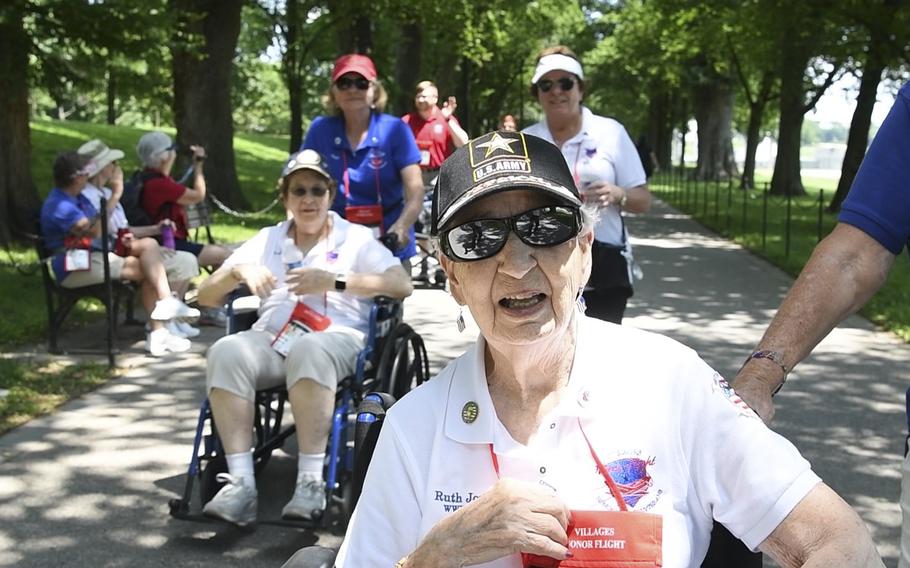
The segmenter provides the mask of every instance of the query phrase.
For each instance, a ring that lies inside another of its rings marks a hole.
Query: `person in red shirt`
[[[468,142],[468,136],[453,114],[457,106],[456,97],[450,96],[441,108],[437,107],[438,97],[438,88],[430,81],[421,81],[416,87],[415,110],[403,116],[402,120],[409,125],[414,135],[421,154],[420,168],[423,174],[425,187],[434,178],[443,161],[456,149]]]
[[[174,237],[176,250],[189,252],[197,256],[199,266],[220,266],[231,253],[230,249],[217,245],[196,243],[188,239],[187,218],[184,206],[202,202],[206,195],[206,186],[203,171],[206,150],[200,146],[190,146],[193,153],[193,187],[187,187],[175,181],[170,174],[177,155],[176,146],[167,134],[154,130],[143,135],[137,144],[137,153],[146,171],[161,173],[145,181],[142,193],[141,206],[155,223],[169,218],[174,224]]]

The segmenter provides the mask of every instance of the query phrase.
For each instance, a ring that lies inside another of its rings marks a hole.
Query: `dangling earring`
[[[465,321],[463,315],[463,306],[459,306],[459,311],[458,315],[456,319],[456,326],[459,332],[460,333],[464,331],[466,327]]]
[[[583,295],[584,288],[579,288],[576,299],[577,308],[583,315],[586,311],[586,304]]]

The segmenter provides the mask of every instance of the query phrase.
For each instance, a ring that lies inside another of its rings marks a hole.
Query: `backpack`
[[[161,172],[145,170],[143,171],[135,171],[125,183],[123,193],[120,200],[130,226],[144,226],[157,224],[147,213],[142,206],[142,194],[145,183],[151,179],[162,176]]]

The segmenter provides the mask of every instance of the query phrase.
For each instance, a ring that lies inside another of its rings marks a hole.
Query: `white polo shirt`
[[[605,181],[625,189],[629,189],[646,183],[647,179],[636,148],[622,124],[613,119],[596,115],[583,105],[582,110],[582,126],[580,132],[563,144],[561,150],[580,190],[588,183],[595,181]],[[620,207],[610,206],[600,209],[600,218],[594,229],[595,240],[620,247],[624,242]],[[555,143],[545,119],[526,128],[524,132]]]
[[[599,473],[579,428],[580,421],[597,454],[623,492],[629,509],[663,516],[663,566],[681,568],[699,565],[708,548],[713,516],[754,550],[820,480],[791,443],[766,427],[714,371],[691,350],[669,338],[579,315],[579,338],[569,384],[558,406],[545,418],[527,446],[514,441],[495,415],[486,383],[483,338],[431,380],[399,401],[389,412],[367,474],[364,489],[335,565],[339,567],[388,567],[415,549],[426,533],[445,516],[479,497],[497,481],[489,449],[492,443],[503,475],[552,488],[571,510],[617,510],[617,506]],[[517,568],[522,564],[517,554],[481,566]],[[472,400],[478,407],[474,422],[463,419],[463,407]]]
[[[265,228],[238,248],[223,264],[229,267],[242,264],[264,265],[275,276],[277,283],[270,296],[264,300],[259,309],[259,318],[252,328],[277,333],[287,322],[298,300],[301,300],[314,310],[329,317],[333,323],[328,329],[332,331],[353,331],[361,340],[367,331],[372,300],[334,291],[300,296],[290,292],[285,284],[286,270],[281,257],[283,245],[291,225],[291,220],[286,220],[274,226]],[[400,262],[389,250],[373,237],[372,231],[366,227],[350,223],[330,210],[329,215],[333,230],[327,239],[320,240],[306,255],[302,263],[304,267],[314,267],[338,274],[357,273],[381,273],[394,266],[400,266]]]

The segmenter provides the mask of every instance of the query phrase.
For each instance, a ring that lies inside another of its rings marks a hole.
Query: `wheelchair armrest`
[[[256,320],[259,308],[261,304],[261,299],[257,296],[252,294],[246,285],[240,284],[225,297],[225,309],[228,322],[227,329],[228,334],[236,333],[250,328]]]

